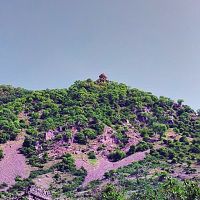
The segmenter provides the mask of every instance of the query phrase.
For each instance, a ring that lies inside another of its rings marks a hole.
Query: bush
[[[72,136],[72,132],[69,130],[67,131],[66,132],[63,137],[63,138],[65,141],[69,141],[69,140]]]
[[[168,150],[165,148],[160,148],[162,149],[158,149],[159,154],[164,157],[167,158],[168,158]]]
[[[38,156],[34,155],[30,157],[29,160],[29,164],[36,167],[42,167],[42,162],[41,158],[40,160]]]
[[[87,128],[87,130],[86,128],[83,132],[83,134],[89,138],[90,139],[95,139],[97,135],[95,131],[95,130]]]
[[[179,141],[188,145],[189,143],[188,139],[186,138],[188,137],[182,136],[179,140]]]
[[[60,171],[63,172],[71,172],[69,171],[73,172],[75,169],[75,165],[74,158],[69,154],[65,154],[62,158],[62,162],[57,164],[56,168]]]
[[[131,145],[129,151],[128,150],[127,155],[130,155],[135,153],[136,149],[135,145]]]
[[[111,178],[113,177],[116,172],[115,170],[110,170],[110,171],[105,173],[104,175],[106,179]]]
[[[108,157],[111,161],[115,162],[120,160],[124,158],[126,154],[122,151],[118,149],[116,150],[109,155]]]
[[[117,132],[116,136],[117,140],[121,142],[121,143],[125,145],[126,144],[128,143],[128,139],[127,135],[122,133],[123,132]]]
[[[87,142],[86,136],[81,132],[79,133],[75,136],[75,141],[76,139],[77,143],[85,145]]]
[[[157,150],[153,149],[150,150],[150,155],[154,156],[155,157],[159,157],[159,154]]]
[[[28,135],[36,136],[38,133],[36,129],[35,131],[35,129],[31,127],[27,129],[26,132]]]
[[[3,151],[4,150],[0,149],[0,161],[4,156]]]
[[[198,154],[196,153],[200,153],[200,146],[196,145],[194,145],[190,148],[190,152]]]
[[[177,163],[177,158],[173,158],[171,162],[173,164]]]
[[[155,188],[155,185],[149,183],[145,185],[143,192],[140,192],[140,190],[132,194],[131,199],[135,200],[142,199],[162,199],[169,200],[174,199],[179,200],[177,199],[192,200],[196,200],[200,199],[200,188],[198,187],[198,183],[187,180],[187,181],[182,182],[176,179],[169,178],[169,179],[163,181],[165,182],[159,183]],[[164,174],[164,178],[165,180],[165,176]]]
[[[88,154],[88,158],[91,159],[96,159],[96,155],[95,155],[94,151],[90,151]]]
[[[99,199],[104,200],[125,200],[125,198],[124,194],[117,189],[114,185],[110,184],[108,184],[105,189],[101,192],[101,195],[96,199],[101,200]]]
[[[60,141],[63,137],[62,134],[57,134],[55,138],[56,141]]]
[[[161,172],[158,179],[160,181],[164,181],[167,177],[167,172]]]
[[[149,149],[150,148],[150,144],[147,143],[143,141],[139,143],[136,147],[136,152],[145,151]]]
[[[104,125],[101,123],[97,123],[99,124],[96,124],[93,126],[96,131],[98,135],[102,134],[102,133],[104,129]]]

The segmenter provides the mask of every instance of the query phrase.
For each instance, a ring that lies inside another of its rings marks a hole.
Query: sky
[[[165,1],[157,0],[65,0],[20,0],[14,1],[0,0],[0,84],[7,84],[28,89],[65,88],[70,86],[74,81],[90,78],[96,80],[99,74],[104,72],[111,80],[125,83],[132,87],[141,89],[145,91],[149,91],[158,96],[165,96],[175,99],[184,99],[185,103],[196,109],[200,108],[200,15],[200,0],[169,0]]]

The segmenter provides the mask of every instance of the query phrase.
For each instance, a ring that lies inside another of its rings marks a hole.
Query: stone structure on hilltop
[[[103,73],[99,75],[99,80],[98,78],[97,83],[101,83],[108,82],[108,80],[107,76]]]

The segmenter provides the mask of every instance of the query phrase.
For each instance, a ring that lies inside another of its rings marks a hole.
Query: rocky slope
[[[165,189],[159,185],[170,177],[175,177],[177,181],[187,179],[195,179],[198,183],[200,172],[200,118],[197,113],[188,106],[183,104],[183,100],[174,101],[165,97],[157,97],[150,93],[108,80],[103,73],[97,81],[88,80],[82,81],[77,81],[67,89],[60,89],[37,91],[29,91],[3,87],[5,92],[0,108],[0,142],[8,145],[12,139],[11,151],[21,151],[13,160],[16,164],[23,160],[22,166],[26,166],[31,175],[27,178],[27,169],[22,174],[15,171],[11,174],[5,167],[8,151],[3,147],[4,157],[0,162],[0,168],[4,168],[0,174],[1,190],[8,190],[0,194],[2,199],[7,199],[17,195],[26,196],[31,194],[25,191],[31,186],[41,187],[45,184],[44,189],[52,192],[49,198],[68,199],[106,199],[101,194],[109,195],[109,190],[114,190],[121,199],[128,199],[129,194],[134,194],[131,199],[139,198],[137,194],[138,189],[146,190],[143,181],[150,189],[154,183],[153,189],[159,188],[158,193]],[[24,138],[23,145],[17,149],[17,138],[23,133]],[[9,176],[9,181],[2,176],[3,171],[8,172]],[[10,189],[5,186],[15,183]],[[22,177],[15,180],[17,175]],[[184,188],[184,184],[179,186]],[[130,186],[134,185],[135,189]],[[33,189],[39,191],[41,189]]]

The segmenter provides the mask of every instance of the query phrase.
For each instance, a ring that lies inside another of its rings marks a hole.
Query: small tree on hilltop
[[[178,98],[177,103],[181,106],[184,101],[183,99],[179,99]]]

